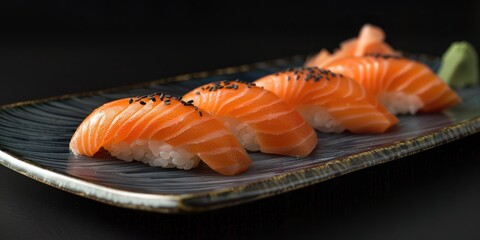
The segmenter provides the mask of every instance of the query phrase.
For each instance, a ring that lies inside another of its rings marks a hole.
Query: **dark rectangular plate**
[[[480,88],[472,88],[457,91],[463,100],[462,104],[443,113],[400,117],[400,123],[385,134],[330,134],[318,133],[318,145],[312,154],[305,158],[284,157],[259,153],[250,153],[253,163],[249,170],[237,176],[221,176],[203,165],[189,171],[150,167],[138,162],[129,163],[114,159],[106,153],[101,153],[92,158],[77,156],[70,153],[68,143],[77,126],[93,109],[104,103],[115,99],[158,92],[181,95],[193,88],[208,82],[226,79],[240,79],[246,81],[253,81],[260,77],[288,67],[301,66],[303,57],[292,58],[222,69],[215,71],[183,75],[127,87],[20,103],[3,106],[0,110],[0,163],[14,170],[41,182],[75,194],[117,206],[163,212],[182,212],[208,210],[246,202],[282,193],[333,178],[337,176],[416,153],[480,131]],[[438,60],[429,60],[428,64],[434,69],[438,65]]]

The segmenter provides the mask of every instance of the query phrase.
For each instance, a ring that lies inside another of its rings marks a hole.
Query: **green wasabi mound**
[[[451,43],[451,45],[443,55],[442,58],[442,64],[438,73],[439,77],[450,86],[457,88],[463,88],[471,86],[478,86],[479,72],[478,55],[474,47],[469,43],[465,41]]]

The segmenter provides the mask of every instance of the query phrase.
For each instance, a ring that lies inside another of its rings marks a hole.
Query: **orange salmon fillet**
[[[344,58],[355,56],[362,56],[373,53],[385,54],[398,55],[392,47],[388,45],[385,41],[385,35],[384,31],[380,28],[376,26],[369,24],[365,24],[361,29],[359,34],[357,38],[355,38],[343,41],[340,45],[340,49],[337,49],[332,55],[325,49],[323,49],[317,54],[307,60],[304,66],[309,67],[316,67],[323,68],[333,61]]]
[[[461,103],[460,97],[446,84],[427,66],[419,62],[404,58],[388,56],[389,55],[371,55],[373,56],[353,57],[340,59],[328,64],[326,68],[352,78],[364,86],[367,91],[376,96],[381,100],[383,96],[395,94],[402,94],[419,100],[418,106],[420,111],[425,112],[438,112]],[[383,103],[387,106],[393,103]],[[411,110],[412,115],[417,110]]]
[[[224,175],[233,175],[245,171],[251,163],[249,156],[235,137],[223,123],[216,118],[189,103],[161,94],[154,94],[146,97],[134,99],[128,98],[121,99],[107,103],[94,110],[79,126],[70,141],[70,148],[73,153],[88,156],[92,156],[103,147],[124,141],[131,142],[140,139],[150,139],[164,142],[174,147],[180,147],[189,152],[196,155],[212,169],[217,172]]]
[[[238,81],[222,81],[214,83],[210,83],[195,89],[183,96],[184,100],[193,100],[198,107],[203,109],[213,115],[226,118],[232,118],[247,126],[252,129],[260,147],[260,152],[293,156],[306,156],[314,149],[317,144],[317,137],[315,132],[304,120],[297,111],[271,92],[255,86],[254,84],[250,84]]]
[[[346,129],[355,133],[380,133],[384,132],[398,122],[397,118],[388,112],[375,98],[371,96],[354,80],[332,72],[314,67],[316,68],[297,68],[291,69],[266,76],[255,81],[257,85],[271,91],[283,99],[292,106],[298,108],[313,108],[320,107],[329,113],[334,120]]]

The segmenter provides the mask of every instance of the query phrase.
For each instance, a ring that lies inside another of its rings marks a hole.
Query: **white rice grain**
[[[379,101],[393,114],[415,114],[418,110],[422,108],[424,104],[419,98],[419,97],[414,95],[408,94],[401,92],[383,92],[378,95]]]
[[[314,128],[319,131],[327,133],[339,133],[345,131],[345,128],[330,115],[327,110],[321,107],[315,106],[302,106],[297,108],[298,111],[307,122]]]
[[[131,142],[121,142],[104,147],[109,151],[111,155],[119,159],[130,162],[130,161],[135,160],[143,162],[152,166],[159,166],[165,168],[178,168],[187,170],[197,166],[200,160],[196,155],[192,154],[181,148],[175,148],[164,142],[160,141],[139,139]]]
[[[236,137],[243,147],[249,151],[259,151],[260,149],[260,145],[257,140],[256,135],[253,129],[248,126],[248,125],[233,118],[227,117],[220,117],[220,118],[224,123]]]

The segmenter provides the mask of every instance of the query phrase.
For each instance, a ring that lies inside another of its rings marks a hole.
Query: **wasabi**
[[[477,86],[478,84],[479,73],[478,56],[476,51],[474,47],[469,43],[465,41],[451,43],[451,45],[443,55],[442,58],[442,64],[438,73],[439,77],[450,86],[458,88],[464,88],[470,86]]]

